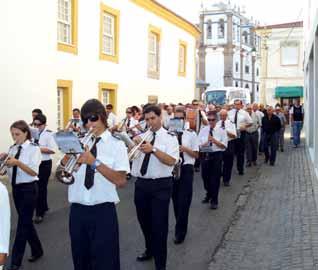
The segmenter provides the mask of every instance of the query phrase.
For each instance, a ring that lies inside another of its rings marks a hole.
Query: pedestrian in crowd
[[[47,119],[45,115],[41,114],[36,116],[34,120],[34,126],[38,127],[39,133],[39,139],[37,142],[40,148],[42,155],[42,161],[39,168],[38,197],[37,196],[36,212],[35,223],[38,224],[42,222],[45,214],[49,209],[47,199],[47,189],[49,178],[51,174],[52,166],[52,155],[56,153],[57,146],[53,137],[52,131],[46,128]]]
[[[223,108],[220,112],[220,119],[217,123],[216,127],[224,129],[226,131],[228,140],[228,144],[226,149],[223,153],[222,175],[223,179],[223,183],[226,187],[230,186],[230,184],[234,159],[234,151],[236,135],[236,128],[234,124],[228,118],[228,111],[224,109]]]
[[[222,162],[223,152],[227,149],[228,138],[225,129],[220,127],[216,127],[217,120],[217,116],[216,112],[208,112],[208,119],[209,125],[202,128],[199,134],[200,151],[204,152],[204,156],[201,167],[202,171],[201,170],[205,191],[206,189],[206,195],[202,202],[203,203],[210,203],[210,208],[214,210],[218,208],[218,204],[219,202],[218,198],[220,185],[220,181],[222,174]]]
[[[18,215],[18,220],[15,239],[12,250],[11,266],[7,270],[18,270],[21,266],[27,242],[31,249],[31,257],[27,260],[30,262],[34,262],[43,256],[43,249],[32,220],[37,198],[38,190],[38,179],[39,168],[41,161],[41,152],[39,146],[31,142],[31,133],[28,124],[24,121],[20,120],[13,123],[10,128],[12,137],[15,143],[9,150],[9,158],[6,163],[7,167],[7,174],[11,182],[13,199]],[[36,115],[34,122],[36,125],[37,118],[43,115]],[[1,154],[1,159],[7,155],[5,154]],[[1,211],[1,220],[3,217]]]
[[[253,122],[249,114],[244,110],[243,109],[243,105],[242,100],[236,99],[234,102],[234,109],[229,112],[229,119],[235,124],[237,132],[237,139],[235,139],[235,153],[237,160],[237,168],[239,175],[244,175],[244,165],[245,157],[244,159],[245,154],[246,128],[252,126]]]
[[[134,118],[133,115],[134,113],[131,107],[128,107],[126,110],[126,118],[122,121],[124,121],[124,128],[128,134],[131,138],[135,136],[138,132],[138,130],[136,126],[138,125],[139,121]]]
[[[83,123],[82,123],[80,115],[80,111],[78,108],[74,108],[72,111],[72,117],[67,124],[65,128],[66,131],[72,131],[78,134],[81,133],[85,132],[84,131]]]
[[[281,128],[279,134],[278,145],[281,152],[284,152],[284,141],[285,129],[287,122],[285,115],[285,114],[280,106],[276,106],[275,111],[275,113],[279,118],[281,122]]]
[[[43,114],[41,109],[37,108],[36,108],[32,110],[32,121],[30,125],[32,128],[33,126],[33,122],[35,117],[40,114]]]
[[[96,137],[95,142],[90,150],[88,149],[81,155],[78,161],[81,165],[78,171],[74,174],[75,180],[73,184],[69,186],[68,199],[71,204],[70,210],[69,225],[71,244],[72,257],[75,270],[120,270],[119,233],[118,222],[115,203],[116,204],[120,201],[117,192],[116,187],[123,187],[126,183],[126,173],[129,172],[129,165],[127,151],[123,142],[113,137],[107,128],[107,117],[105,109],[102,103],[95,99],[90,99],[84,103],[81,109],[81,117],[86,128],[92,130]],[[67,155],[61,162],[60,166],[64,166],[69,157]]]
[[[35,127],[33,122],[35,117],[40,114],[42,114],[42,110],[38,108],[36,108],[32,110],[32,121],[29,125],[30,130],[32,139],[32,142],[34,142],[38,140],[39,134],[39,130]]]
[[[118,123],[117,118],[117,117],[113,111],[113,105],[109,103],[109,104],[106,105],[107,124],[109,129],[115,128]]]
[[[300,136],[303,125],[304,117],[304,111],[303,106],[300,105],[300,101],[298,98],[295,102],[295,104],[291,107],[290,111],[291,119],[291,124],[293,127],[293,143],[295,148],[299,146],[300,142]]]
[[[9,251],[10,229],[11,225],[10,216],[11,215],[9,199],[8,192],[5,186],[0,182],[0,211],[1,215],[0,222],[0,270],[2,270],[4,265],[5,265],[6,261]]]
[[[257,164],[257,153],[258,149],[259,133],[259,129],[261,125],[261,118],[254,111],[252,107],[252,105],[247,105],[246,110],[249,114],[252,120],[252,125],[246,129],[246,154],[247,162],[246,166],[249,167],[253,164],[255,167]]]
[[[181,165],[180,172],[180,178],[173,181],[173,188],[172,197],[174,212],[176,220],[175,231],[175,235],[174,244],[181,244],[185,239],[187,233],[188,227],[188,221],[190,208],[192,199],[193,189],[194,167],[195,159],[198,158],[199,152],[199,143],[198,138],[196,134],[193,130],[184,130],[182,131],[177,131],[177,136],[180,147],[180,157]],[[175,120],[185,121],[186,113],[184,107],[178,106],[175,112]]]
[[[281,129],[281,122],[279,118],[274,114],[274,110],[272,106],[267,107],[267,112],[266,114],[262,120],[262,125],[264,133],[264,143],[265,163],[268,163],[269,160],[271,166],[275,166],[277,147],[278,149],[278,141],[279,133]]]
[[[166,113],[163,116],[163,127],[167,129],[168,129],[169,123],[172,118],[174,118],[174,116],[173,107],[171,105],[167,105],[165,109]]]
[[[146,141],[140,147],[142,154],[137,158],[133,160],[132,171],[132,175],[136,177],[134,200],[136,208],[137,216],[145,241],[145,251],[137,257],[137,261],[147,261],[154,257],[155,267],[156,270],[165,270],[167,258],[167,245],[169,214],[169,207],[172,191],[172,172],[175,165],[179,159],[179,146],[177,138],[162,127],[161,110],[157,105],[149,105],[144,110],[145,119],[148,125],[151,129],[152,138],[150,142]],[[136,142],[140,142],[141,137],[135,137]]]

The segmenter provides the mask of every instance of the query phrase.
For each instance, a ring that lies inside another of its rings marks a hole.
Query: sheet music
[[[78,137],[72,132],[67,132],[61,131],[53,134],[55,140],[58,146],[60,151],[66,154],[75,153],[80,153],[84,152],[84,150],[82,146]]]

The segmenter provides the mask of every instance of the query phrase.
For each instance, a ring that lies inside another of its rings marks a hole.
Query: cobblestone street
[[[276,166],[272,167],[265,164],[261,166],[258,179],[250,181],[250,186],[246,188],[247,194],[241,205],[237,210],[234,216],[233,221],[223,240],[215,254],[209,268],[211,270],[253,270],[258,269],[285,270],[300,269],[309,270],[318,269],[318,218],[314,194],[315,178],[309,162],[309,157],[307,151],[303,146],[295,149],[288,146],[286,153],[279,153]]]

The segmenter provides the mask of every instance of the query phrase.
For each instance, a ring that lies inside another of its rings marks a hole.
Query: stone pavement
[[[286,153],[279,153],[275,168],[265,164],[259,169],[259,177],[252,180],[243,197],[240,205],[233,217],[233,222],[224,235],[221,243],[216,251],[208,270],[268,270],[287,270],[300,269],[309,270],[318,269],[318,218],[313,189],[317,180],[310,166],[307,150],[302,146],[296,149],[288,147]]]

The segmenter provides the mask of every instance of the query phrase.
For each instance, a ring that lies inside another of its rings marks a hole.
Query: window
[[[117,104],[117,93],[118,85],[116,84],[104,82],[100,82],[99,84],[98,91],[98,95],[99,99],[105,107],[108,103],[112,104],[114,108],[114,112],[116,112]]]
[[[72,113],[72,81],[64,80],[58,80],[57,83],[57,93],[56,91],[57,97],[57,128],[60,129],[64,129],[64,128],[71,117]]]
[[[243,40],[244,44],[248,44],[248,35],[247,31],[244,31],[242,35],[243,36]]]
[[[240,42],[240,28],[241,27],[237,26],[237,41]]]
[[[239,87],[239,84],[236,80],[235,83],[235,87]]]
[[[212,21],[210,20],[208,20],[207,29],[207,39],[212,39]]]
[[[148,41],[148,77],[154,79],[159,79],[159,70],[160,48],[160,44],[161,30],[153,26],[149,26]]]
[[[259,92],[259,85],[256,86],[256,91]]]
[[[235,72],[239,72],[239,63],[237,62],[235,62]]]
[[[180,41],[179,44],[179,60],[178,75],[180,76],[184,76],[185,78],[186,74],[187,56],[187,46],[186,42]]]
[[[249,66],[247,65],[245,65],[245,73],[248,74],[249,74]]]
[[[100,26],[100,59],[113,62],[118,63],[119,49],[119,18],[120,12],[105,5],[101,3]]]
[[[299,59],[299,43],[296,41],[289,41],[285,42],[282,42],[281,45],[281,64],[282,66],[293,65],[298,65]]]
[[[256,76],[259,76],[259,68],[257,68],[256,71]]]
[[[63,89],[58,87],[57,90],[57,128],[58,130],[62,130],[64,128],[63,113]]]
[[[58,50],[75,54],[77,54],[77,0],[58,0],[58,5],[57,26],[57,30]]]
[[[249,84],[246,84],[245,87],[247,89],[249,89]]]
[[[225,22],[224,24],[224,19],[220,19],[219,21],[218,30],[218,38],[224,38],[224,30],[225,24],[224,26]]]

